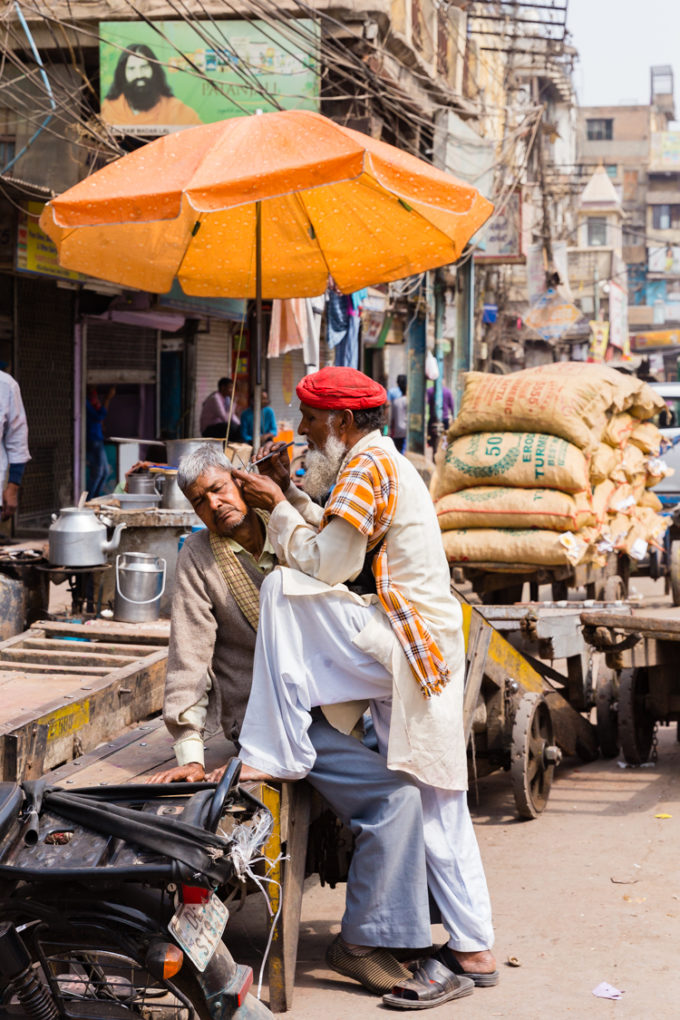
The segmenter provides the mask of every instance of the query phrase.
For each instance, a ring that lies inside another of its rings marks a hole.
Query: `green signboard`
[[[194,125],[213,122],[240,115],[283,108],[319,110],[319,27],[312,19],[296,20],[296,40],[260,21],[206,21],[190,25],[184,22],[101,22],[100,27],[100,85],[101,117],[115,129],[127,134],[156,135]]]

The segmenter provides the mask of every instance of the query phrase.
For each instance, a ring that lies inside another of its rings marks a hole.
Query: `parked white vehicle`
[[[662,480],[653,490],[659,497],[663,503],[665,508],[669,509],[680,502],[680,382],[651,383],[652,388],[666,401],[666,410],[661,412],[654,420],[661,430],[665,440],[676,443],[672,446],[668,446],[662,453],[662,459],[674,470],[672,474]]]

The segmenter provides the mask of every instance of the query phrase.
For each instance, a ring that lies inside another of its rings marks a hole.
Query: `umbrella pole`
[[[255,205],[256,229],[256,304],[255,327],[255,383],[253,399],[253,452],[256,453],[260,445],[261,425],[262,362],[263,350],[262,327],[262,237],[261,202],[257,201]]]

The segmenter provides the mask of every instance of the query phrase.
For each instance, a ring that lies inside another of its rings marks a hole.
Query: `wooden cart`
[[[601,752],[605,757],[615,757],[620,748],[627,763],[641,765],[656,754],[656,731],[659,724],[680,723],[680,620],[600,611],[588,611],[581,614],[584,637],[590,646],[605,656],[606,666],[599,679],[596,690],[597,728]]]
[[[588,598],[600,601],[611,602],[627,597],[630,575],[630,560],[626,554],[610,553],[604,566],[598,566],[587,563],[575,565],[543,566],[527,563],[475,562],[450,562],[453,579],[459,576],[470,582],[475,592],[484,604],[506,605],[521,601],[523,585],[529,582],[532,600],[537,601],[539,586],[548,584],[552,586],[552,601],[566,600],[570,589],[585,588]]]
[[[597,739],[593,726],[566,700],[567,684],[565,677],[564,690],[549,689],[539,663],[521,652],[485,618],[484,611],[462,603],[466,644],[466,679],[464,693],[464,723],[471,777],[481,777],[502,768],[510,772],[513,792],[518,812],[521,818],[536,818],[546,807],[555,769],[563,753],[572,756],[576,754],[589,761],[597,756]]]

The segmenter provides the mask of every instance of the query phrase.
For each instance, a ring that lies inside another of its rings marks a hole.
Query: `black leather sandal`
[[[434,958],[430,957],[420,962],[412,977],[395,985],[390,993],[383,995],[382,1001],[386,1006],[397,1009],[423,1009],[435,1007],[448,1001],[470,995],[474,989],[474,982],[469,978],[455,974]]]

